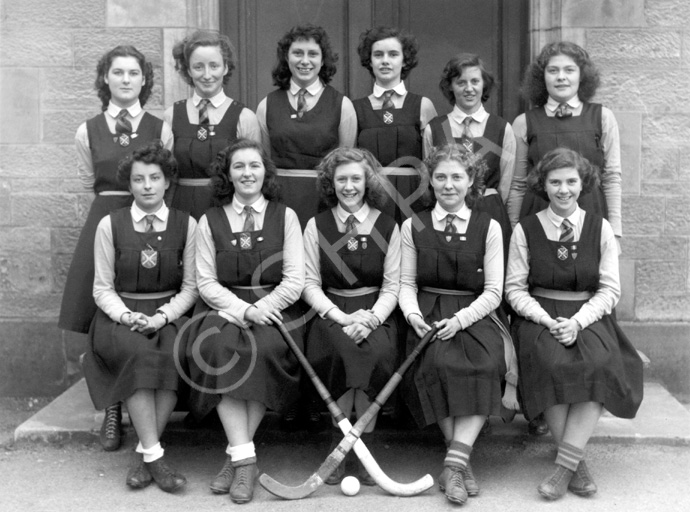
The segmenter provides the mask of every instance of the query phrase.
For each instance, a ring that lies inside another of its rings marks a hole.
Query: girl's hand
[[[505,408],[509,410],[520,410],[520,406],[517,397],[517,391],[515,386],[509,383],[506,383],[504,394],[502,398],[502,403]]]
[[[273,325],[276,323],[282,322],[282,315],[278,309],[263,303],[261,306],[253,305],[247,309],[244,316],[245,320],[257,325]]]
[[[377,328],[379,324],[379,319],[370,311],[361,309],[349,315],[353,321],[364,325],[371,330],[373,330]]]
[[[550,328],[550,332],[557,340],[557,341],[565,346],[571,346],[577,341],[577,335],[580,330],[580,326],[576,320],[558,317],[554,326]]]
[[[348,336],[358,345],[368,337],[372,330],[362,324],[358,323],[354,323],[343,327],[343,332]]]
[[[408,316],[408,321],[409,325],[413,328],[416,334],[420,339],[423,338],[426,333],[431,330],[431,326],[425,323],[421,315],[415,313]]]
[[[157,331],[163,327],[167,323],[161,314],[155,314],[152,316],[142,315],[138,324],[137,329],[140,333],[144,335],[148,335]]]
[[[438,322],[437,325],[439,329],[436,335],[437,338],[441,340],[447,340],[453,338],[457,332],[461,330],[461,326],[459,320],[454,316],[448,319],[444,319]]]

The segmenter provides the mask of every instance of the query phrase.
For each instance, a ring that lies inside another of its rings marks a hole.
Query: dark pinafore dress
[[[580,153],[596,168],[600,178],[605,164],[605,159],[602,141],[602,108],[600,104],[583,102],[581,116],[571,116],[566,118],[548,117],[543,106],[526,112],[528,155],[528,173],[534,168],[546,153],[559,147],[569,148]],[[600,186],[587,193],[582,193],[578,200],[579,206],[586,211],[608,218],[608,210],[603,190]],[[549,205],[546,193],[536,194],[528,189],[525,193],[520,212],[520,219],[543,210]]]
[[[59,328],[80,333],[87,333],[97,309],[93,297],[94,263],[93,257],[95,234],[99,221],[111,212],[133,204],[127,184],[121,184],[117,179],[117,169],[120,161],[138,149],[161,137],[163,121],[150,114],[145,112],[136,131],[129,138],[125,145],[121,144],[119,138],[109,130],[104,113],[94,117],[86,122],[87,130],[95,177],[94,188],[95,196],[78,240],[66,281],[58,324]],[[112,191],[120,194],[108,195]]]
[[[267,95],[266,122],[270,139],[272,159],[279,170],[314,170],[326,154],[339,146],[339,129],[343,95],[327,84],[315,106],[310,110],[304,113],[301,119],[297,116],[297,110],[289,103],[287,90],[276,90]],[[315,175],[304,175],[296,172],[292,174],[281,173],[278,177],[282,193],[282,201],[296,212],[303,230],[308,220],[318,213],[319,201]]]
[[[490,114],[488,118],[484,133],[481,137],[473,139],[473,152],[481,155],[489,168],[484,178],[486,191],[482,199],[473,205],[473,211],[484,211],[499,223],[502,231],[504,254],[504,263],[507,263],[508,249],[512,231],[510,221],[504,204],[498,191],[501,175],[500,163],[504,137],[507,123],[503,118]],[[462,144],[462,137],[453,138],[447,115],[435,117],[430,123],[433,146],[441,145],[451,138],[458,144]]]
[[[180,210],[189,212],[197,221],[214,202],[208,171],[210,165],[215,159],[217,154],[224,149],[237,138],[237,128],[240,115],[245,106],[234,100],[218,125],[204,126],[190,123],[187,114],[187,100],[180,100],[174,104],[173,110],[172,129],[174,137],[174,155],[178,164],[178,179],[171,205]]]
[[[400,207],[398,203],[403,202],[415,212],[424,210],[418,199],[409,203],[404,200],[409,197],[419,188],[420,178],[414,169],[418,167],[423,157],[422,152],[421,108],[422,96],[408,92],[400,109],[395,108],[374,110],[368,97],[361,98],[353,101],[358,123],[357,147],[369,150],[384,167],[408,167],[414,175],[407,176],[389,175],[388,179],[400,195],[398,199],[391,197],[382,208],[382,212],[392,217],[400,224],[409,217]]]
[[[189,402],[191,412],[199,421],[220,402],[221,395],[226,394],[236,399],[257,401],[276,411],[283,411],[298,398],[300,371],[298,362],[276,326],[253,325],[245,329],[232,324],[206,305],[200,297],[194,311],[195,318],[199,315],[186,341],[186,364],[191,386]],[[252,244],[246,244],[246,233],[232,231],[227,215],[222,207],[210,208],[206,214],[215,245],[218,282],[243,300],[252,304],[274,289],[282,280],[282,254],[284,242],[285,205],[269,201],[264,219],[263,229],[249,233]],[[303,331],[299,308],[292,305],[282,311],[283,322],[289,329],[295,342],[303,349]]]
[[[418,358],[406,379],[406,400],[419,427],[427,426],[447,417],[478,415],[500,415],[502,388],[506,371],[503,337],[497,323],[487,316],[458,333],[450,340],[437,340],[430,344]],[[424,225],[421,231],[413,229],[412,234],[417,253],[417,267],[418,303],[425,322],[430,325],[434,322],[451,317],[460,310],[468,306],[484,291],[484,272],[483,265],[487,234],[491,219],[488,214],[473,211],[465,234],[450,234],[434,229],[430,210],[419,215]],[[411,327],[408,331],[408,354],[420,340]],[[447,290],[448,294],[429,290],[425,287]]]
[[[549,329],[521,317],[515,319],[513,331],[518,353],[520,390],[528,414],[531,418],[555,405],[583,402],[599,402],[614,415],[624,418],[634,418],[643,397],[642,360],[611,314],[606,316],[579,332],[576,344],[566,348],[550,334]],[[535,287],[566,292],[596,292],[599,285],[600,242],[602,221],[600,216],[587,212],[579,241],[565,244],[547,239],[538,217],[534,214],[520,221],[525,234],[530,256],[530,269],[528,280],[531,294]],[[533,295],[533,297],[552,318],[560,317],[571,318],[589,300],[559,300]]]
[[[89,348],[86,353],[83,366],[88,388],[95,407],[101,409],[128,398],[138,389],[178,390],[179,378],[174,355],[175,340],[188,317],[183,316],[149,335],[144,335],[110,319],[102,310],[98,309],[89,333]],[[189,217],[187,213],[170,209],[166,231],[143,233],[134,231],[130,208],[123,208],[110,214],[115,252],[115,289],[130,310],[152,316],[158,308],[169,302],[174,295],[180,291],[183,279],[183,254],[186,244]],[[150,247],[158,252],[156,265],[149,269],[143,266],[142,252]]]
[[[349,389],[361,389],[373,400],[392,375],[397,358],[397,325],[392,315],[358,345],[342,331],[342,326],[334,321],[316,316],[310,326],[306,346],[306,355],[318,375],[333,396],[338,398]],[[319,249],[322,283],[327,297],[343,312],[350,314],[360,309],[371,310],[378,297],[379,291],[357,296],[344,296],[332,290],[355,290],[366,287],[379,287],[383,284],[385,258],[389,241],[396,225],[394,220],[385,214],[380,214],[376,220],[372,231],[376,236],[358,234],[354,237],[338,232],[333,212],[329,209],[315,217],[320,243]]]

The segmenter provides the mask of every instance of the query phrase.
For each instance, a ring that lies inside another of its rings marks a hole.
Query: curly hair
[[[223,85],[227,84],[231,77],[232,73],[236,66],[236,52],[228,36],[212,31],[202,30],[198,30],[174,45],[172,52],[173,57],[175,61],[175,69],[189,86],[194,87],[193,79],[189,73],[190,61],[193,52],[199,47],[203,46],[218,47],[223,58],[224,63],[227,67],[228,71],[223,78]]]
[[[549,97],[545,81],[545,70],[551,58],[558,55],[564,55],[572,58],[579,68],[580,72],[580,81],[578,91],[578,98],[585,103],[593,98],[600,83],[599,71],[592,61],[587,51],[575,43],[564,41],[548,44],[544,46],[536,60],[528,66],[525,72],[521,90],[523,97],[537,108],[545,105]]]
[[[360,36],[360,41],[357,50],[359,54],[361,65],[368,70],[372,77],[376,78],[371,65],[371,54],[374,43],[389,38],[395,38],[401,43],[403,54],[403,64],[401,72],[401,79],[405,80],[411,71],[418,63],[417,54],[419,47],[418,41],[414,35],[398,28],[379,26],[370,29],[364,32]]]
[[[444,96],[450,103],[451,105],[455,105],[455,95],[452,88],[453,82],[457,77],[461,76],[466,67],[477,67],[480,69],[483,82],[483,87],[481,101],[485,102],[490,98],[490,94],[496,82],[493,75],[485,67],[483,62],[479,56],[475,54],[465,53],[459,53],[450,59],[445,66],[439,84],[439,88]]]
[[[144,55],[133,46],[129,45],[119,45],[105,53],[100,59],[96,67],[96,77],[94,86],[99,98],[102,103],[102,111],[106,111],[112,96],[109,85],[105,81],[114,60],[118,57],[132,57],[136,59],[141,70],[144,79],[139,96],[139,102],[143,107],[150,96],[154,83],[154,77],[153,66],[146,59]]]
[[[433,178],[433,173],[440,164],[445,161],[453,161],[458,163],[466,172],[473,183],[466,192],[465,203],[471,210],[482,199],[485,188],[484,178],[488,168],[482,156],[467,150],[462,144],[450,143],[436,147],[427,158],[425,162],[430,178]],[[433,179],[430,179],[428,190],[426,194],[425,201],[428,207],[432,207],[436,204],[436,199],[432,183]]]
[[[330,40],[325,30],[322,27],[309,24],[292,27],[278,42],[277,51],[277,62],[272,71],[273,84],[284,90],[288,89],[290,85],[291,74],[288,63],[288,56],[291,45],[296,41],[313,39],[320,47],[322,54],[322,66],[319,72],[319,77],[324,84],[328,84],[337,71],[336,63],[339,56],[334,51],[331,46]]]
[[[117,172],[117,180],[124,185],[129,186],[132,169],[135,162],[140,162],[146,164],[153,164],[158,165],[165,177],[170,183],[175,182],[177,178],[178,168],[177,163],[171,151],[165,148],[161,140],[156,141],[137,149],[119,162]]]
[[[261,192],[267,200],[280,200],[280,189],[277,180],[277,172],[276,167],[272,160],[268,157],[261,144],[249,139],[240,139],[234,141],[227,147],[218,153],[215,160],[210,164],[209,171],[211,178],[210,188],[212,188],[216,204],[221,206],[230,203],[235,192],[235,188],[230,176],[230,168],[232,161],[232,157],[236,152],[246,149],[253,149],[260,155],[265,171]]]
[[[339,147],[328,153],[317,166],[317,189],[320,194],[321,202],[329,208],[336,206],[338,202],[334,184],[335,174],[338,167],[350,163],[358,163],[365,172],[365,189],[364,200],[369,206],[380,210],[387,200],[388,196],[381,181],[386,179],[380,173],[381,165],[367,149],[359,148]]]
[[[527,184],[528,188],[544,199],[548,200],[548,196],[545,191],[545,184],[549,172],[559,169],[566,168],[576,168],[582,182],[582,193],[586,193],[599,186],[599,172],[597,167],[593,165],[584,157],[579,153],[573,150],[563,147],[559,147],[548,152],[530,172],[527,178]]]

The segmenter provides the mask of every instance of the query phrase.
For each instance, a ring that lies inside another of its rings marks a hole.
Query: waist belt
[[[128,299],[141,300],[151,300],[164,298],[172,296],[178,293],[177,291],[173,290],[168,291],[147,293],[138,293],[126,292],[122,291],[118,293],[120,297]]]
[[[444,289],[426,286],[420,287],[420,291],[442,294],[447,295],[468,295],[466,296],[473,295],[471,296],[477,295],[473,292],[464,290],[458,290]]]
[[[196,179],[186,178],[182,178],[178,180],[178,184],[182,186],[188,186],[195,187],[208,186],[210,183],[210,178],[202,178]]]
[[[575,291],[555,290],[536,287],[531,291],[531,295],[536,296],[557,300],[570,300],[574,301],[581,300],[589,300],[593,295],[593,293],[586,291],[579,292]]]
[[[363,287],[355,289],[339,289],[328,287],[326,291],[335,295],[346,297],[354,297],[366,295],[380,291],[380,287],[373,286],[371,287]]]

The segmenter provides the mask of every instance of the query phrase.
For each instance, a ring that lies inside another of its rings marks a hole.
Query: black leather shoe
[[[562,466],[558,465],[556,471],[548,478],[541,483],[538,488],[538,492],[545,498],[549,500],[555,500],[559,499],[564,495],[573,476],[574,472]]]
[[[467,466],[461,470],[466,491],[469,497],[473,497],[478,495],[480,491],[479,487],[477,483],[470,464],[468,462]]]
[[[300,429],[298,417],[298,412],[299,412],[297,404],[294,404],[285,412],[280,421],[281,428],[285,431],[290,432],[294,432]]]
[[[329,476],[324,482],[328,485],[338,485],[342,481],[345,476],[346,470],[346,459],[343,459],[336,469]]]
[[[241,504],[246,503],[252,500],[256,481],[259,471],[256,462],[240,466],[234,467],[234,477],[229,491],[231,500],[235,503]]]
[[[186,478],[181,474],[166,464],[164,457],[162,457],[152,462],[145,464],[156,483],[163,491],[172,493],[184,486],[186,483]]]
[[[100,432],[100,443],[105,451],[113,451],[118,450],[121,444],[122,433],[121,426],[122,415],[121,408],[121,404],[118,403],[106,408],[104,417]]]
[[[468,495],[464,483],[463,474],[459,468],[451,468],[452,472],[446,481],[445,490],[445,495],[447,499],[453,503],[462,505],[467,501]]]
[[[445,492],[445,490],[448,484],[448,481],[453,472],[453,468],[448,466],[444,466],[444,468],[438,479],[439,489],[441,492]]]
[[[548,425],[543,414],[540,414],[528,422],[528,434],[535,436],[539,436],[546,435],[549,431]]]
[[[232,464],[231,458],[228,454],[224,465],[220,472],[216,476],[210,486],[211,491],[215,494],[228,494],[233,480],[235,470]]]
[[[142,489],[148,486],[152,481],[152,476],[149,471],[140,454],[135,453],[135,457],[128,471],[126,479],[126,483],[130,488],[137,489]]]
[[[589,497],[596,493],[598,489],[591,476],[584,460],[581,460],[568,486],[568,490],[581,497]]]

